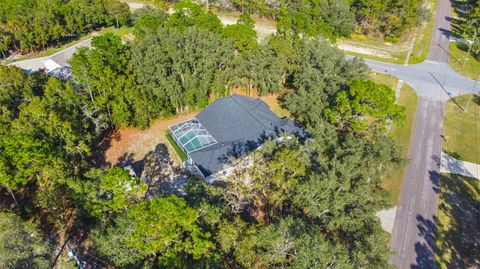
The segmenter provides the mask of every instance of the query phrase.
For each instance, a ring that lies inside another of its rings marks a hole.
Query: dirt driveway
[[[156,145],[161,143],[166,144],[170,155],[176,164],[182,164],[174,150],[167,140],[165,136],[169,126],[189,120],[201,111],[187,113],[173,116],[170,118],[156,120],[149,128],[144,130],[136,128],[126,128],[118,130],[110,136],[109,140],[102,146],[107,149],[104,153],[104,163],[108,165],[115,165],[124,160],[128,160],[131,162],[142,161],[147,154],[155,149]],[[276,95],[267,95],[260,98],[269,105],[273,112],[280,117],[289,117],[290,113],[286,110],[281,108]],[[232,89],[232,93],[247,95],[240,89]],[[254,89],[254,96],[256,96],[256,92]]]
[[[126,128],[118,130],[110,137],[109,145],[104,145],[107,149],[105,152],[105,163],[109,165],[116,165],[118,162],[127,158],[132,161],[141,161],[149,152],[154,150],[156,145],[161,143],[166,144],[170,155],[175,162],[179,164],[180,160],[170,144],[168,142],[165,136],[169,126],[191,119],[198,113],[198,111],[189,113],[177,115],[171,118],[165,119],[160,119],[154,122],[149,128],[144,130],[136,128]]]

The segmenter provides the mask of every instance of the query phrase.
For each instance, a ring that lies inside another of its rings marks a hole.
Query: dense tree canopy
[[[356,0],[353,5],[356,10],[357,19],[359,26],[364,32],[375,31],[382,33],[387,36],[391,36],[398,37],[407,29],[414,26],[419,22],[420,13],[422,10],[422,0],[409,0],[405,1],[393,0]]]
[[[128,94],[131,94],[133,90],[133,73],[130,64],[131,53],[128,45],[122,44],[121,38],[110,33],[92,39],[92,43],[93,49],[82,48],[74,55],[70,61],[73,70],[73,74],[83,87],[82,91],[86,93],[90,98],[90,103],[88,106],[89,113],[100,113],[107,116],[107,122],[96,122],[96,127],[98,131],[106,128],[102,125],[112,126],[112,124],[119,126],[126,126],[130,124],[133,116],[131,110],[131,106],[126,99]]]
[[[66,1],[54,0],[50,1],[40,0],[20,0],[16,1],[4,0],[0,0],[0,51],[5,55],[9,50],[32,51],[40,48],[44,48],[59,41],[83,34],[93,30],[101,26],[116,24],[118,26],[127,22],[130,12],[127,4],[114,0],[72,0]]]
[[[294,114],[296,119],[309,126],[315,126],[323,120],[324,116],[325,110],[334,106],[335,97],[349,81],[353,80],[366,78],[367,68],[363,63],[356,59],[348,60],[345,57],[338,49],[334,48],[327,41],[321,40],[311,40],[303,42],[296,49],[298,52],[299,57],[296,64],[298,67],[291,76],[292,84],[296,91],[288,93],[285,99],[285,106]]]
[[[254,28],[254,22],[252,18],[248,15],[242,14],[238,20],[235,24],[225,26],[223,30],[222,35],[227,38],[234,40],[235,47],[241,52],[244,53],[254,50],[258,47],[257,38],[257,33]]]
[[[453,28],[454,30],[454,34],[458,35],[465,39],[471,42],[471,46],[467,47],[464,43],[463,49],[470,52],[476,59],[480,59],[480,1],[476,0],[470,0],[472,1],[467,1],[458,7],[456,8],[461,8],[458,13],[463,15],[459,19],[455,21]]]
[[[260,1],[246,0],[216,0],[211,3],[222,9],[235,9],[248,14],[256,13],[261,15],[268,16],[278,21],[277,29],[281,32],[292,31],[297,34],[317,35],[321,34],[329,38],[334,38],[338,36],[348,36],[355,31],[363,33],[371,33],[394,37],[398,37],[408,28],[416,26],[425,11],[422,7],[425,1],[419,0],[347,0],[303,0],[299,1],[277,0],[264,0]]]
[[[127,42],[111,34],[94,37],[91,48],[80,49],[70,61],[75,79],[71,81],[62,81],[39,74],[28,76],[15,67],[0,67],[0,195],[5,190],[20,201],[16,206],[20,214],[53,230],[69,230],[80,241],[87,238],[88,251],[111,267],[128,268],[156,267],[181,268],[385,268],[389,257],[388,237],[381,229],[375,212],[387,205],[387,194],[379,184],[389,167],[400,162],[399,152],[384,128],[387,121],[402,121],[403,110],[396,105],[393,89],[368,81],[367,68],[359,59],[347,59],[328,39],[351,32],[354,18],[349,8],[352,3],[340,1],[281,2],[277,5],[243,0],[234,2],[234,6],[271,15],[278,19],[281,32],[263,43],[257,43],[251,18],[245,14],[234,26],[223,27],[215,16],[190,1],[176,3],[173,16],[152,8],[141,10],[132,17],[135,27],[135,38]],[[288,109],[294,119],[304,125],[310,136],[306,140],[284,137],[282,141],[269,141],[249,156],[253,161],[251,165],[239,165],[220,183],[211,185],[195,179],[189,173],[184,198],[172,194],[146,195],[148,185],[119,167],[101,167],[99,143],[114,129],[129,126],[146,127],[157,118],[204,107],[217,98],[229,95],[237,86],[249,94],[277,94],[282,107]],[[111,2],[111,9],[97,14],[110,14],[110,23],[123,22],[126,17],[124,6]],[[7,246],[9,251],[0,252],[0,261],[12,259],[11,250],[16,248]],[[4,199],[2,208],[15,206]],[[55,245],[59,245],[60,236],[52,236]],[[13,227],[8,230],[26,230],[23,226]],[[34,242],[44,246],[36,234]],[[38,2],[24,2],[35,8]],[[68,5],[74,0],[58,3]],[[43,247],[36,252],[43,254]]]
[[[172,113],[176,111],[181,111],[187,108],[204,107],[208,102],[210,96],[224,96],[228,91],[227,85],[232,75],[234,52],[232,43],[213,33],[203,30],[192,28],[181,31],[176,28],[159,28],[158,30],[147,35],[132,48],[132,60],[140,90],[149,96],[152,100],[151,104],[168,113]]]
[[[17,269],[24,268],[49,268],[50,249],[48,245],[37,228],[32,223],[26,222],[21,219],[16,215],[12,213],[0,212],[0,225],[3,229],[0,229],[0,268],[13,268]]]
[[[126,212],[129,205],[133,204],[143,199],[147,188],[146,184],[135,177],[133,177],[123,168],[115,167],[105,172],[98,169],[93,169],[84,175],[91,180],[82,182],[81,186],[77,190],[85,201],[84,206],[89,213],[98,218],[105,218],[105,221],[108,221],[117,214]]]
[[[399,162],[399,154],[395,149],[392,141],[379,131],[372,131],[372,138],[367,140],[350,133],[339,133],[326,121],[322,127],[311,129],[314,139],[302,145],[297,141],[291,140],[284,144],[266,143],[259,152],[254,153],[254,165],[250,167],[239,166],[225,182],[219,186],[206,187],[204,192],[198,192],[198,188],[194,188],[188,194],[190,200],[202,196],[192,203],[201,211],[205,210],[205,200],[210,200],[210,206],[219,207],[223,204],[229,206],[227,211],[221,208],[213,211],[221,215],[214,222],[214,238],[226,259],[222,260],[224,267],[261,268],[308,268],[313,265],[323,264],[334,268],[388,267],[388,237],[381,228],[375,212],[385,205],[387,194],[380,186],[382,172],[393,162]],[[211,227],[212,217],[207,215],[204,221]]]

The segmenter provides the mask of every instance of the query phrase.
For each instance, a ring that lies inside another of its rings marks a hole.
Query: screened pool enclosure
[[[174,140],[181,149],[187,154],[204,148],[217,143],[215,139],[204,127],[197,119],[193,118],[194,119],[178,124],[169,127],[169,133]]]

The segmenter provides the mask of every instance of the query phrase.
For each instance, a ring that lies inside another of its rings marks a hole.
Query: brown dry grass
[[[236,87],[231,90],[232,94],[237,94],[246,96],[250,96],[255,98],[259,98],[264,101],[277,116],[282,117],[292,117],[289,111],[281,107],[279,100],[278,101],[279,96],[276,94],[269,94],[262,96],[259,95],[259,92],[257,88],[252,89],[251,95],[248,94],[246,89],[242,87]]]

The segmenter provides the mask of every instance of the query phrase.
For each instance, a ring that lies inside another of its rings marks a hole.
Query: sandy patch
[[[129,2],[127,3],[131,11],[134,11],[142,8],[146,5],[144,3],[134,2]]]
[[[337,45],[341,50],[353,52],[368,55],[370,55],[382,58],[394,58],[391,54],[371,48],[355,45],[349,43],[343,42],[338,42]]]
[[[126,128],[118,130],[110,137],[109,144],[105,153],[105,161],[107,164],[114,165],[127,157],[134,161],[142,160],[148,153],[153,151],[157,145],[161,143],[166,144],[170,155],[177,164],[180,162],[175,152],[167,140],[165,136],[169,126],[188,120],[194,117],[199,112],[193,112],[191,113],[182,114],[171,118],[157,120],[147,129],[143,130],[136,128]]]
[[[376,216],[380,219],[382,228],[387,232],[392,233],[397,207],[396,206],[392,208],[380,211],[376,213]]]
[[[260,21],[256,21],[255,24],[255,31],[257,32],[258,38],[260,42],[267,38],[269,36],[275,33],[276,33],[276,27]],[[223,25],[231,25],[236,23],[238,19],[237,17],[232,17],[221,15],[217,15]]]

